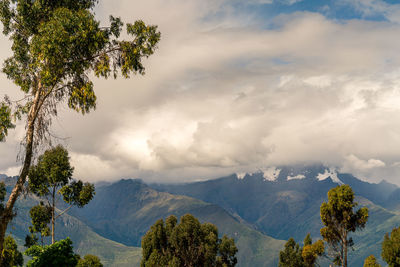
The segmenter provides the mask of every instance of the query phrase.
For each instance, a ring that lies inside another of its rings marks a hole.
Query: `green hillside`
[[[155,221],[173,214],[179,217],[187,213],[192,214],[203,222],[211,222],[217,226],[221,235],[226,234],[234,238],[238,248],[238,266],[277,266],[279,252],[285,242],[264,235],[248,226],[239,222],[240,221],[218,206],[188,197],[159,192],[136,180],[120,180],[122,181],[98,189],[94,200],[83,209],[79,210],[75,209],[74,213],[94,229],[98,233],[107,238],[124,244],[138,246],[143,235]]]
[[[76,252],[81,255],[92,254],[97,255],[105,266],[125,266],[127,267],[140,265],[141,249],[137,247],[127,246],[122,244],[105,238],[96,233],[87,225],[75,217],[65,214],[57,220],[56,227],[56,239],[62,239],[68,237],[73,241],[73,245]],[[30,224],[29,211],[30,208],[37,203],[37,199],[28,196],[17,201],[17,215],[12,222],[9,228],[9,233],[15,236],[19,246],[19,250],[22,251],[25,249],[23,245],[25,237],[28,232],[28,228]],[[50,240],[48,237],[48,243]]]
[[[259,231],[268,232],[286,239],[293,236],[300,244],[309,231],[314,240],[320,238],[319,231],[322,226],[319,213],[320,204],[325,200],[327,191],[337,185],[330,179],[321,182],[310,179],[291,181],[266,182],[260,176],[242,180],[230,177],[217,180],[180,186],[168,186],[170,190],[181,191],[179,193],[192,194],[215,203],[209,203],[192,197],[164,192],[151,188],[139,180],[122,180],[114,184],[99,186],[95,197],[84,209],[74,208],[57,223],[57,238],[71,237],[77,252],[83,255],[88,253],[98,255],[107,266],[138,266],[141,254],[140,250],[141,238],[155,221],[173,214],[179,217],[187,213],[192,214],[202,222],[211,222],[217,226],[221,235],[226,234],[234,238],[239,250],[238,254],[239,266],[277,266],[279,253],[285,242],[268,236]],[[366,184],[347,175],[347,182],[354,183],[354,189],[358,194],[356,200],[360,205],[369,207],[369,219],[365,229],[352,235],[355,242],[354,251],[349,251],[349,266],[362,266],[364,259],[372,253],[380,259],[381,244],[384,234],[400,225],[400,215],[390,207],[384,196],[380,196],[386,185],[378,184],[376,191],[373,184]],[[29,197],[19,199],[17,210],[18,214],[10,229],[21,243],[29,225],[28,210],[37,200]],[[329,266],[328,260],[321,260],[320,266]],[[365,196],[375,199],[374,202]],[[224,210],[220,205],[226,206]]]
[[[231,215],[219,206],[201,201],[193,198],[156,191],[139,181],[133,180],[123,180],[109,186],[98,187],[95,197],[89,205],[82,209],[75,209],[59,218],[56,224],[56,239],[61,239],[69,236],[74,244],[75,251],[81,255],[90,254],[98,255],[105,266],[140,266],[141,251],[140,246],[141,238],[154,222],[160,218],[165,218],[172,214],[179,217],[187,213],[191,213],[203,222],[210,222],[218,226],[221,237],[224,233],[234,238],[239,250],[238,255],[239,266],[276,266],[278,262],[278,256],[284,242],[267,236],[255,230],[240,218]],[[29,209],[39,201],[29,195],[18,200],[17,207],[18,215],[13,221],[9,229],[21,246],[29,228]]]

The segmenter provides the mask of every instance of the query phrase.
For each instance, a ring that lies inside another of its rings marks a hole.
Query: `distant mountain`
[[[237,174],[209,181],[174,185],[164,185],[156,184],[150,185],[155,189],[166,192],[190,196],[222,207],[232,214],[236,214],[265,234],[278,239],[286,240],[292,236],[300,243],[309,231],[314,238],[320,238],[319,230],[322,226],[319,214],[320,204],[327,199],[327,192],[332,188],[340,184],[350,184],[361,204],[370,207],[370,216],[366,229],[355,235],[356,246],[361,249],[350,253],[350,266],[362,266],[364,258],[372,253],[380,257],[380,245],[386,232],[390,232],[393,228],[398,226],[399,217],[396,212],[400,205],[400,189],[395,185],[390,184],[384,181],[378,184],[367,183],[356,178],[350,174],[339,173],[334,169],[319,165],[311,166],[287,166],[266,168],[255,173]]]
[[[203,222],[211,222],[217,226],[221,235],[226,234],[234,238],[239,250],[238,255],[238,266],[277,266],[279,252],[285,242],[264,235],[241,222],[239,218],[233,216],[217,205],[204,202],[193,198],[156,191],[139,180],[122,180],[111,185],[97,188],[95,198],[83,209],[74,209],[73,214],[89,225],[99,234],[109,239],[131,246],[140,246],[141,238],[158,219],[167,217],[172,214],[179,217],[187,213],[192,214]]]
[[[300,244],[308,232],[315,239],[320,237],[319,231],[322,226],[319,213],[320,204],[326,200],[328,190],[340,184],[349,184],[356,193],[356,201],[362,206],[367,206],[370,212],[369,220],[365,229],[354,234],[355,250],[349,252],[349,266],[362,266],[364,259],[371,254],[380,257],[381,244],[384,234],[400,225],[400,188],[385,181],[375,184],[360,180],[350,174],[339,173],[334,169],[319,165],[311,166],[286,166],[266,168],[254,173],[242,173],[207,181],[183,184],[159,184],[147,185],[139,180],[121,180],[112,184],[104,183],[96,187],[96,197],[82,209],[73,208],[58,224],[57,232],[60,238],[71,236],[77,250],[80,254],[92,253],[100,256],[106,266],[138,266],[140,261],[140,239],[157,220],[173,214],[179,217],[187,213],[191,213],[203,222],[210,222],[216,224],[221,234],[226,234],[234,238],[238,248],[239,266],[277,266],[279,252],[288,238],[294,237]],[[11,227],[13,233],[21,243],[26,233],[29,224],[28,209],[38,200],[28,197],[18,200],[18,215]],[[10,190],[16,178],[0,177],[5,180]],[[320,266],[329,266],[328,261],[321,261]]]

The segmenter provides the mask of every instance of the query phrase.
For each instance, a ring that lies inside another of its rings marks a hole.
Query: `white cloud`
[[[382,161],[377,159],[373,159],[363,160],[352,154],[347,156],[346,155],[345,160],[346,160],[344,168],[346,169],[347,168],[352,170],[357,169],[355,170],[360,170],[362,171],[374,168],[377,168],[386,166],[386,164]]]
[[[96,12],[105,21],[109,12],[128,21],[140,18],[147,22],[158,25],[163,35],[159,50],[146,62],[147,74],[143,77],[134,77],[128,80],[94,80],[99,105],[96,111],[84,117],[63,108],[54,124],[54,133],[66,138],[76,171],[76,177],[92,181],[136,177],[149,181],[184,181],[217,177],[223,175],[253,171],[265,166],[321,161],[330,165],[361,169],[364,176],[382,178],[395,182],[398,171],[388,163],[399,161],[400,131],[400,68],[400,26],[389,22],[361,21],[333,22],[318,14],[303,12],[277,17],[275,22],[278,27],[272,30],[253,26],[260,22],[254,21],[251,14],[233,12],[228,1],[204,0],[184,0],[112,1],[102,1]],[[6,143],[0,143],[0,169],[5,170],[14,166],[20,136],[14,137],[14,130]],[[2,86],[10,83],[2,76],[0,82]],[[8,46],[2,43],[3,52]],[[386,166],[376,167],[386,161]],[[23,126],[16,130],[23,132]]]

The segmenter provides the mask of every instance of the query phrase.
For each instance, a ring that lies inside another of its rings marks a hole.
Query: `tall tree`
[[[38,163],[30,168],[28,185],[31,192],[47,200],[47,207],[50,209],[52,245],[55,241],[55,220],[67,211],[74,205],[82,207],[88,203],[93,197],[95,193],[93,184],[83,182],[72,179],[73,169],[69,161],[68,151],[60,145],[52,149],[46,151],[43,155],[39,156]],[[57,199],[61,195],[65,202],[70,206],[57,214],[56,213]]]
[[[368,218],[368,208],[363,207],[356,211],[354,209],[358,204],[354,200],[354,193],[349,185],[340,185],[328,191],[328,202],[321,203],[320,214],[322,223],[326,226],[320,230],[322,238],[335,250],[335,263],[344,267],[347,267],[347,260],[348,250],[353,244],[353,239],[349,236],[350,232],[354,232],[358,229],[364,228]]]
[[[218,238],[218,231],[217,227],[209,223],[201,224],[196,218],[189,214],[187,214],[181,217],[179,224],[175,216],[168,217],[165,224],[162,219],[157,221],[146,234],[142,240],[142,260],[141,267],[162,266],[191,267],[197,266],[212,267],[210,266],[233,267],[238,263],[236,257],[237,249],[233,240],[225,236],[221,239]]]
[[[12,191],[0,219],[0,252],[2,249],[7,226],[13,216],[13,207],[24,186],[35,150],[44,142],[50,139],[48,132],[53,117],[57,115],[57,110],[60,103],[67,103],[68,107],[83,114],[88,113],[96,107],[96,96],[94,92],[93,84],[88,75],[92,72],[99,77],[118,77],[118,70],[127,79],[132,73],[144,74],[145,69],[141,60],[152,55],[160,38],[160,34],[155,26],[148,26],[141,21],[126,25],[126,30],[131,39],[127,41],[119,39],[123,24],[120,19],[110,16],[110,26],[103,28],[94,16],[93,9],[98,0],[60,0],[56,1],[44,0],[0,0],[0,19],[3,25],[3,32],[12,42],[12,48],[13,55],[4,62],[3,72],[20,88],[24,96],[21,100],[12,102],[7,96],[0,104],[0,140],[4,140],[10,128],[14,127],[11,117],[25,121],[26,132],[23,141],[24,153],[21,158],[23,162],[19,178]]]
[[[400,227],[398,228],[394,228],[389,236],[388,232],[385,234],[383,243],[382,244],[382,251],[381,255],[384,261],[391,267],[400,266]]]

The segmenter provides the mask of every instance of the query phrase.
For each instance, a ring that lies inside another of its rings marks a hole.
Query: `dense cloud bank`
[[[268,17],[256,16],[250,9],[226,0],[158,0],[140,1],[123,0],[119,1],[103,1],[95,12],[105,22],[109,13],[121,16],[125,22],[140,18],[149,23],[158,25],[163,36],[158,52],[146,62],[147,70],[146,76],[123,80],[94,80],[99,103],[96,111],[84,117],[62,108],[58,119],[54,121],[54,134],[69,148],[78,178],[90,180],[110,180],[125,177],[139,177],[148,181],[184,181],[216,177],[235,172],[249,172],[272,165],[320,162],[373,181],[384,179],[399,184],[397,177],[400,172],[400,52],[400,26],[397,22],[399,6],[386,4],[382,1],[338,1],[343,5],[347,4],[361,14],[359,19],[335,20],[323,12],[300,11]],[[0,144],[0,171],[12,175],[19,171],[16,159],[23,130],[21,126],[12,132],[6,143]],[[16,97],[14,86],[2,74],[0,82],[6,93]],[[1,39],[1,58],[6,58],[9,44]],[[271,1],[251,1],[251,5],[267,6]],[[366,18],[380,14],[384,19],[374,21]],[[299,1],[287,1],[287,6]]]

